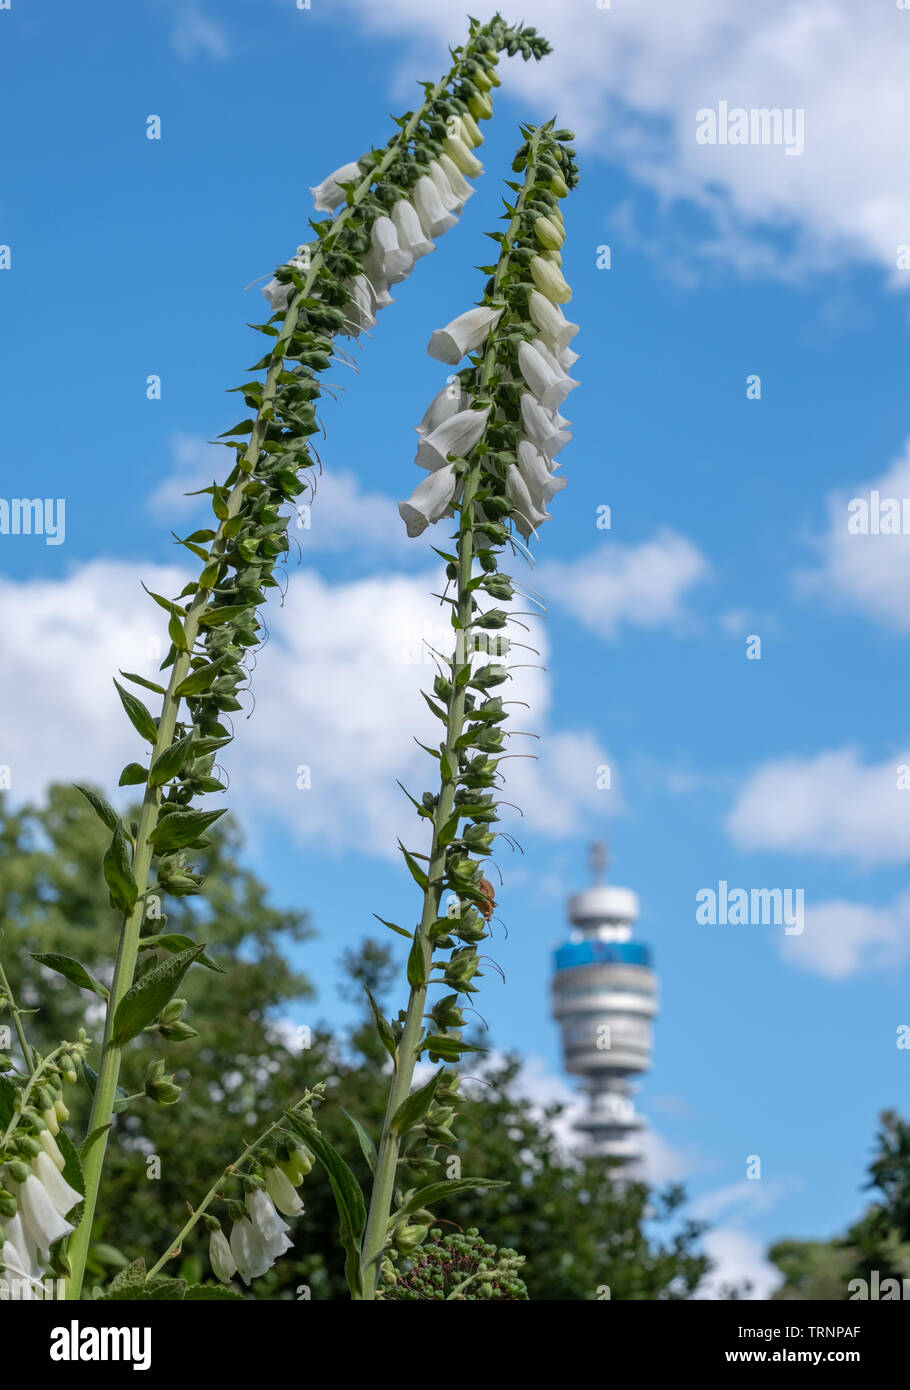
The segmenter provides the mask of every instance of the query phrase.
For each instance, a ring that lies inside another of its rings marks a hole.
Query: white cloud
[[[875,620],[904,632],[910,631],[910,607],[906,598],[910,589],[910,535],[852,534],[848,531],[848,503],[855,498],[870,504],[872,490],[877,490],[881,500],[910,498],[910,443],[908,439],[901,454],[881,476],[870,482],[859,484],[848,493],[840,491],[831,494],[827,501],[828,527],[818,542],[823,564],[816,570],[796,576],[804,590],[831,598]]]
[[[226,33],[222,25],[193,5],[187,6],[178,0],[171,35],[172,46],[180,60],[189,61],[198,54],[219,60],[229,57],[230,48]]]
[[[781,1273],[766,1259],[764,1242],[744,1230],[734,1227],[718,1227],[706,1232],[702,1243],[705,1251],[716,1265],[710,1274],[699,1286],[697,1297],[702,1300],[715,1300],[721,1297],[725,1286],[742,1286],[748,1282],[752,1286],[749,1298],[753,1300],[766,1300],[781,1283]]]
[[[418,796],[432,781],[430,759],[413,742],[438,740],[438,727],[420,695],[436,670],[425,653],[427,640],[443,649],[451,637],[438,602],[429,597],[430,577],[389,574],[333,586],[308,571],[292,575],[284,605],[272,604],[265,613],[271,640],[257,658],[252,688],[257,708],[249,722],[236,716],[237,739],[223,755],[232,783],[229,802],[254,830],[266,815],[280,818],[298,837],[331,848],[356,841],[366,852],[394,856],[397,834],[419,843],[423,827],[395,784],[398,777]],[[95,561],[60,581],[0,582],[0,603],[7,614],[3,656],[17,678],[0,686],[0,762],[12,768],[13,797],[38,796],[48,780],[93,780],[113,789],[122,765],[141,756],[137,739],[121,710],[110,679],[120,667],[153,677],[162,653],[163,615],[140,590],[140,579],[163,594],[177,593],[186,578],[176,570]],[[596,767],[609,760],[591,733],[547,728],[551,688],[543,669],[517,670],[503,698],[527,701],[516,727],[544,734],[539,762],[511,761],[504,796],[526,812],[519,826],[557,836],[575,833],[587,808],[603,809],[603,794],[595,790]],[[298,789],[298,766],[311,768],[311,789]],[[535,630],[531,639],[546,657],[545,634]],[[513,739],[519,752],[533,740]]]
[[[910,893],[904,893],[891,905],[880,908],[836,899],[806,908],[804,933],[780,939],[779,948],[784,961],[829,980],[841,980],[866,971],[892,969],[902,966],[910,955]]]
[[[747,850],[771,850],[792,854],[812,854],[840,858],[849,857],[866,865],[904,862],[910,845],[910,791],[898,789],[898,766],[910,764],[910,752],[865,765],[855,749],[845,748],[806,758],[788,758],[762,764],[747,778],[725,823],[734,842]]]
[[[730,5],[729,0],[693,0],[682,7],[663,0],[642,0],[602,10],[590,0],[526,0],[521,14],[552,41],[555,51],[540,65],[511,60],[503,83],[575,129],[587,153],[618,160],[665,205],[684,197],[708,212],[714,227],[689,249],[703,261],[732,258],[745,273],[777,275],[823,269],[851,257],[867,258],[894,272],[897,246],[908,239],[910,195],[902,146],[893,136],[904,116],[910,16],[886,0],[764,0],[763,5]],[[366,30],[410,38],[413,47],[399,68],[401,90],[428,61],[441,62],[444,43],[457,42],[465,27],[460,0],[387,0],[381,7],[368,0],[347,0]],[[788,157],[782,147],[699,145],[695,139],[696,113],[725,99],[732,106],[805,110],[805,153]],[[771,229],[787,232],[787,251],[764,235]]]
[[[709,573],[706,560],[689,540],[664,528],[652,540],[628,547],[605,542],[603,547],[571,562],[546,561],[537,568],[537,583],[550,601],[561,606],[599,636],[611,640],[623,624],[647,627],[674,626],[683,619],[683,600],[689,590]]]
[[[225,462],[229,457],[221,446],[214,445],[197,436],[176,432],[168,441],[174,469],[163,478],[148,498],[147,505],[152,514],[163,519],[175,518],[204,513],[211,501],[205,497],[188,495],[221,480],[225,473]]]

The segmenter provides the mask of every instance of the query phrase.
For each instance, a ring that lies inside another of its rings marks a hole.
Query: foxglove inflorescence
[[[513,167],[526,175],[505,208],[506,231],[493,236],[501,248],[496,266],[481,267],[490,277],[482,301],[431,336],[429,354],[454,366],[468,353],[470,361],[432,401],[419,425],[416,463],[428,474],[400,511],[411,536],[447,516],[454,516],[455,550],[439,549],[449,582],[441,599],[449,608],[455,643],[451,659],[441,659],[428,704],[445,729],[441,743],[425,750],[439,763],[439,787],[412,804],[433,829],[428,855],[401,848],[409,871],[423,892],[423,910],[414,932],[387,923],[412,939],[406,974],[411,988],[407,1009],[392,1023],[376,1012],[377,1029],[395,1063],[363,1246],[364,1290],[355,1296],[375,1298],[380,1262],[392,1249],[406,1254],[419,1246],[428,1233],[431,1202],[464,1186],[496,1185],[481,1178],[425,1183],[453,1142],[459,1078],[445,1066],[478,1049],[462,1037],[465,1020],[459,997],[475,993],[482,963],[479,951],[496,903],[483,869],[498,835],[496,794],[505,747],[507,710],[496,689],[509,678],[506,604],[518,591],[512,577],[499,571],[500,557],[507,546],[527,555],[527,538],[548,516],[546,506],[565,481],[555,476],[555,455],[570,437],[558,409],[576,383],[567,374],[575,355],[567,346],[576,331],[559,307],[571,294],[558,265],[565,230],[558,202],[578,182],[570,131],[553,131],[552,123],[523,130],[526,138]],[[414,1093],[410,1088],[417,1060],[443,1065]],[[446,990],[426,1008],[431,984]],[[490,659],[474,665],[478,652]]]
[[[46,1059],[36,1058],[33,1076],[4,1079],[0,1114],[10,1113],[4,1129],[0,1124],[0,1300],[40,1300],[44,1294],[44,1279],[49,1270],[59,1274],[63,1267],[59,1253],[59,1243],[76,1228],[69,1218],[83,1196],[66,1178],[67,1161],[58,1142],[61,1125],[70,1117],[63,1099],[63,1082],[76,1079],[75,1067],[82,1062],[88,1043],[83,1031],[76,1043],[63,1045]],[[3,1057],[0,1070],[9,1070],[9,1059]]]

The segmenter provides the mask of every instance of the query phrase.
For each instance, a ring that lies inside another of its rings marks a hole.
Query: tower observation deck
[[[582,1133],[585,1153],[619,1160],[620,1175],[636,1177],[641,1169],[641,1121],[634,1106],[634,1078],[651,1069],[653,1021],[657,1013],[657,980],[648,946],[632,940],[632,928],[640,913],[636,893],[603,883],[607,862],[606,846],[597,843],[591,847],[592,886],[569,897],[570,939],[556,950],[552,985],[553,1015],[561,1029],[565,1070],[580,1077],[588,1102],[586,1111],[575,1127]]]

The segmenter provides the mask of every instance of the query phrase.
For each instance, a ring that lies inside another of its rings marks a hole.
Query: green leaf
[[[116,1089],[116,1098],[112,1107],[114,1113],[120,1113],[127,1108],[129,1093],[119,1084]],[[98,1074],[87,1063],[83,1062],[82,1069],[87,1083],[92,1094],[97,1090]],[[88,1145],[89,1140],[93,1136],[89,1136],[84,1144]],[[93,1131],[94,1135],[98,1135],[98,1131]]]
[[[93,1130],[88,1134],[80,1147],[79,1152],[80,1158],[83,1164],[85,1163],[89,1154],[96,1144],[107,1134],[111,1127],[110,1122]]]
[[[115,1014],[112,1037],[114,1045],[120,1047],[136,1036],[155,1019],[172,997],[189,968],[203,954],[204,946],[200,945],[172,956],[152,969],[124,995]]]
[[[399,846],[411,874],[418,886],[425,890],[428,885],[428,878],[426,873],[420,869],[413,856],[405,848],[399,839]]]
[[[177,775],[188,759],[195,734],[191,732],[172,743],[170,747],[162,751],[152,764],[148,774],[148,785],[153,788],[163,785]]]
[[[17,1088],[6,1078],[0,1078],[0,1129],[5,1130],[9,1125],[15,1112],[16,1102],[19,1092]]]
[[[426,983],[426,967],[421,939],[415,935],[407,964],[407,978],[409,985],[413,988],[418,988]]]
[[[209,610],[201,615],[199,622],[200,626],[208,628],[225,624],[234,620],[248,612],[248,606],[243,604],[236,604],[232,605],[226,605]]]
[[[208,1284],[198,1284],[196,1285],[188,1285],[183,1296],[183,1301],[210,1301],[214,1300],[245,1301],[242,1295],[237,1292],[222,1285]]]
[[[162,817],[149,839],[156,852],[160,853],[193,844],[209,825],[226,812],[225,808],[213,811],[204,811],[191,809],[176,811]]]
[[[169,619],[168,624],[168,634],[178,651],[188,651],[188,643],[182,620],[176,614],[172,614]]]
[[[72,983],[83,989],[89,990],[107,1001],[110,992],[103,984],[93,978],[87,970],[77,959],[64,955],[53,953],[30,953],[34,960],[61,974]]]
[[[441,1068],[424,1085],[410,1093],[397,1109],[390,1123],[390,1127],[393,1132],[404,1134],[423,1119],[432,1104],[436,1088],[442,1076]]]
[[[148,775],[148,769],[137,763],[133,762],[125,766],[120,775],[118,785],[122,786],[143,784],[147,781]]]
[[[199,667],[193,671],[177,686],[175,694],[181,698],[202,693],[212,685],[223,668],[226,658],[220,658],[214,662]]]
[[[79,1153],[65,1131],[60,1129],[56,1137],[56,1142],[64,1161],[63,1177],[68,1184],[83,1197],[85,1193],[85,1182],[82,1164]],[[78,1225],[82,1215],[83,1203],[79,1202],[65,1215],[73,1225]]]
[[[342,1107],[341,1108],[343,1113],[353,1127],[362,1152],[370,1168],[371,1172],[375,1173],[378,1156],[373,1140],[359,1120]]]
[[[138,888],[132,871],[128,847],[121,821],[117,821],[111,843],[103,859],[103,875],[108,886],[111,906],[125,913],[131,913],[138,898]]]
[[[372,915],[384,925],[388,928],[406,939],[411,939],[412,934],[396,924],[386,920],[373,913]]]
[[[155,593],[148,589],[146,585],[142,583],[143,590],[163,609],[170,614],[181,616],[186,616],[175,602]]]
[[[335,1149],[314,1126],[305,1122],[291,1112],[286,1112],[290,1125],[324,1166],[331,1184],[339,1217],[340,1238],[347,1253],[346,1275],[351,1292],[360,1293],[362,1288],[360,1253],[360,1240],[366,1221],[366,1208],[362,1192],[351,1170]]]
[[[163,696],[167,693],[164,687],[135,673],[126,672],[121,670],[120,673],[123,677],[153,692]]]
[[[396,1040],[391,1028],[381,1011],[371,991],[367,987],[366,991],[375,1022],[378,1035],[385,1049],[394,1061],[396,1056],[397,1048]]]
[[[194,948],[196,944],[190,936],[176,933],[168,933],[163,935],[144,937],[140,942],[140,948],[155,947],[174,953]],[[227,973],[226,969],[203,953],[198,958],[199,964],[217,973]]]
[[[80,792],[105,825],[113,832],[120,823],[120,818],[104,798],[93,790],[79,784],[73,784],[76,790]]]
[[[507,1181],[478,1178],[462,1178],[436,1182],[416,1191],[406,1203],[396,1211],[395,1217],[403,1217],[453,1195],[481,1188],[488,1189],[499,1188],[511,1185]]]
[[[154,745],[157,737],[157,728],[150,712],[140,700],[122,687],[115,679],[114,683],[128,717],[140,736],[150,743]]]

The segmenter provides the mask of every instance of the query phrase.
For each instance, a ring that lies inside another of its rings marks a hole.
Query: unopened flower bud
[[[428,1233],[429,1229],[429,1224],[407,1224],[397,1227],[393,1240],[396,1250],[402,1254],[409,1254],[420,1245]]]
[[[229,1243],[217,1221],[215,1221],[214,1228],[210,1228],[211,1232],[209,1244],[209,1259],[215,1276],[223,1283],[229,1283],[237,1271],[237,1266]]]
[[[60,1125],[65,1125],[69,1119],[70,1113],[68,1109],[60,1097],[54,1103],[54,1111]]]
[[[184,1041],[194,1037],[199,1036],[198,1031],[191,1026],[181,1021],[170,1024],[164,1024],[159,1027],[159,1032],[167,1041]]]
[[[10,1219],[16,1214],[17,1208],[17,1203],[15,1198],[9,1192],[4,1189],[0,1189],[0,1218],[6,1220]]]
[[[162,1010],[159,1016],[159,1023],[172,1023],[181,1018],[187,1006],[187,1000],[180,998],[173,998]]]
[[[7,1174],[17,1184],[24,1184],[30,1175],[31,1171],[28,1165],[20,1159],[13,1159],[6,1167]]]

